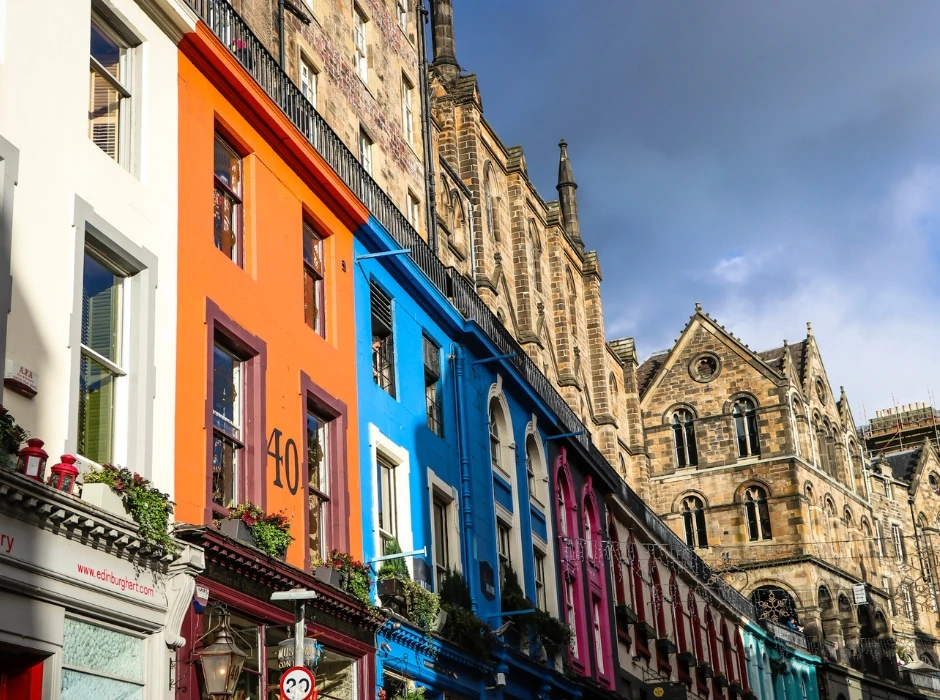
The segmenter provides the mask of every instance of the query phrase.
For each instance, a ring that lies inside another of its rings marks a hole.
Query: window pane
[[[235,485],[237,473],[238,446],[232,440],[214,431],[213,440],[213,492],[212,501],[220,506],[227,507],[235,502],[237,494]]]
[[[125,51],[111,32],[101,25],[97,18],[93,18],[91,25],[90,54],[116,79],[122,82],[121,64]]]
[[[213,201],[214,213],[214,243],[216,247],[234,261],[238,261],[238,236],[240,211],[238,202],[233,198],[231,194],[217,184],[214,189]]]
[[[83,354],[80,361],[77,450],[79,454],[99,464],[106,464],[112,462],[112,451],[114,435],[115,391],[115,377],[113,373],[95,360]]]
[[[70,618],[66,618],[63,631],[63,665],[103,673],[134,681],[143,682],[143,643],[140,639],[105,628]],[[81,697],[98,697],[93,694]]]
[[[109,269],[95,257],[86,252],[84,256],[81,343],[112,362],[119,363],[119,339],[121,331],[121,294],[123,278]]]
[[[216,136],[214,155],[214,174],[222,183],[237,195],[241,195],[241,181],[242,177],[241,168],[241,159],[230,146],[223,141],[220,137]]]
[[[114,160],[118,160],[123,155],[119,153],[120,131],[120,110],[121,94],[93,67],[90,71],[89,110],[89,136],[93,142]]]
[[[357,678],[358,672],[356,660],[341,655],[328,649],[323,649],[318,665],[316,674],[317,688],[320,697],[325,697],[334,700],[354,700],[358,697]]]
[[[307,430],[308,502],[308,521],[309,525],[308,544],[311,555],[322,559],[329,551],[324,524],[326,517],[325,509],[328,503],[330,486],[329,487],[331,446],[329,440],[329,422],[308,411],[307,416]]]
[[[92,698],[99,700],[143,700],[143,686],[115,680],[86,674],[63,668],[62,675],[62,685],[61,700],[85,700]]]
[[[214,349],[213,370],[213,425],[235,438],[239,438],[239,429],[241,425],[240,405],[239,396],[241,391],[240,380],[241,363],[228,352],[216,345]]]

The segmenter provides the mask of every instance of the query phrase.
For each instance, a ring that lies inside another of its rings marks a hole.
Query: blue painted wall
[[[820,700],[817,672],[820,661],[818,657],[808,654],[771,637],[764,629],[754,622],[750,622],[743,630],[748,668],[748,680],[752,690],[759,700]]]

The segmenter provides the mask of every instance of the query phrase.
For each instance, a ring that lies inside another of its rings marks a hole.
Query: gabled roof
[[[881,460],[887,464],[895,478],[902,481],[910,482],[918,464],[922,449],[920,447],[915,449],[882,456]]]
[[[786,352],[790,352],[790,361],[795,373],[801,384],[804,382],[804,373],[807,344],[805,340],[759,352],[757,354],[760,358],[777,371],[783,371],[783,358]]]

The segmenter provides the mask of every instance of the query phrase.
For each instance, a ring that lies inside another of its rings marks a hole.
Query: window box
[[[223,533],[228,536],[239,541],[246,543],[257,549],[257,545],[249,527],[240,519],[223,519],[220,524],[220,528]],[[281,561],[286,561],[286,552],[272,557]]]
[[[404,588],[402,581],[395,578],[388,578],[377,581],[377,595],[384,600],[387,598],[399,600],[403,598]]]
[[[733,693],[737,695],[742,695],[743,689],[740,681],[735,680],[729,683],[729,688]]]
[[[697,666],[698,662],[693,653],[689,651],[683,651],[678,653],[677,659],[688,667],[691,668]]]
[[[123,500],[121,496],[117,494],[111,489],[109,485],[102,483],[90,483],[83,485],[81,497],[82,500],[103,510],[119,517],[129,519],[130,517]]]
[[[729,684],[727,678],[722,674],[718,674],[714,676],[714,682],[718,688],[726,688]]]
[[[698,667],[705,678],[714,678],[715,674],[709,662],[701,662]]]
[[[339,589],[345,590],[346,581],[343,572],[332,567],[322,566],[316,569],[314,573],[315,577],[320,581]]]
[[[626,627],[638,623],[638,618],[635,612],[627,605],[618,605],[616,608],[616,615],[618,623]]]
[[[647,639],[654,639],[656,636],[656,631],[654,627],[649,623],[645,621],[636,623],[636,629],[638,633]]]
[[[675,643],[670,639],[666,637],[663,637],[656,640],[656,644],[658,648],[662,653],[667,655],[675,653],[677,650]]]

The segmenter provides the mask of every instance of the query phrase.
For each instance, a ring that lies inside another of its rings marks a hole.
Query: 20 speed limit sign
[[[285,700],[315,700],[316,694],[314,687],[314,676],[311,671],[303,667],[294,666],[286,670],[281,677],[280,684],[280,693]]]

